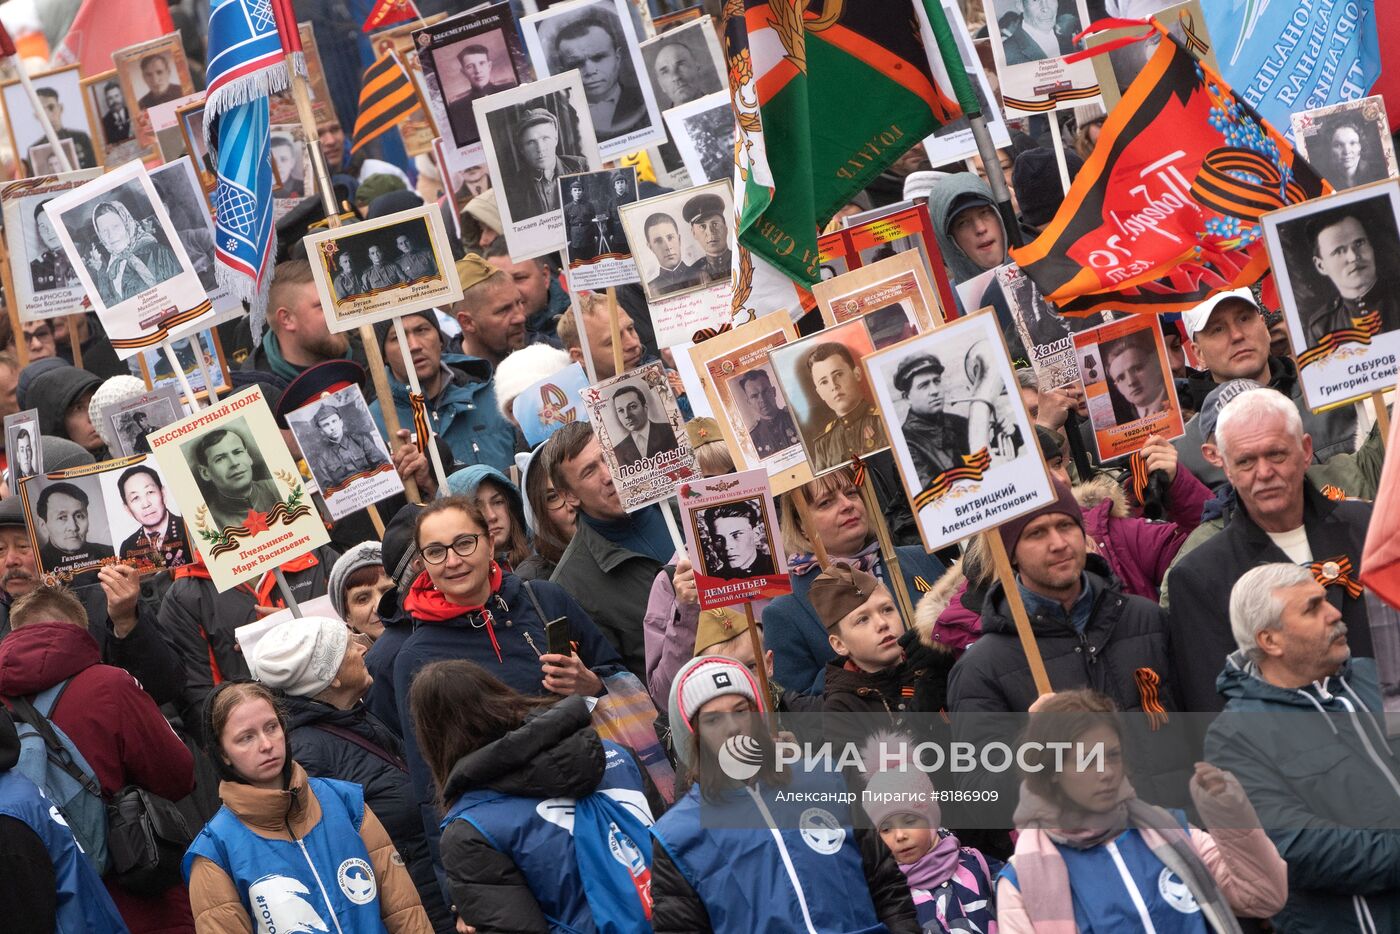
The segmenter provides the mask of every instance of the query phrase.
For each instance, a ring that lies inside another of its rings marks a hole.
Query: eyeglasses
[[[455,539],[450,546],[434,543],[427,545],[421,549],[420,554],[427,563],[433,565],[439,565],[446,561],[449,547],[459,556],[463,558],[470,557],[476,549],[480,536],[476,534],[463,534]]]

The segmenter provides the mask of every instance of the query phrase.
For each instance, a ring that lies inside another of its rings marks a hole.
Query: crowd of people
[[[301,238],[319,218],[314,200],[285,218],[265,314],[222,324],[226,389],[260,386],[291,449],[354,470],[378,464],[378,442],[325,408],[324,450],[302,452],[284,417],[348,383],[359,383],[406,491],[361,512],[326,521],[330,542],[221,593],[156,472],[123,475],[117,495],[141,528],[107,556],[140,546],[169,567],[144,575],[120,560],[57,581],[43,571],[91,559],[85,493],[59,484],[28,509],[18,484],[36,458],[46,472],[113,461],[124,450],[100,412],[149,391],[114,354],[94,314],[0,327],[0,416],[37,408],[39,432],[8,453],[0,517],[0,878],[8,932],[37,932],[741,932],[1400,931],[1400,762],[1385,713],[1400,708],[1400,616],[1357,579],[1386,449],[1374,405],[1309,409],[1291,350],[1255,291],[1228,291],[1161,321],[1186,432],[1140,447],[1151,495],[1122,461],[1100,462],[1083,387],[1040,389],[998,285],[986,291],[1015,357],[1017,385],[1054,490],[1053,501],[933,554],[922,545],[892,454],[831,444],[829,471],[778,497],[778,541],[792,592],[748,607],[701,608],[696,568],[675,539],[668,501],[628,511],[600,439],[582,416],[530,445],[511,403],[540,378],[580,362],[597,382],[659,360],[670,377],[703,475],[732,474],[736,459],[704,400],[689,397],[639,284],[573,296],[559,255],[516,261],[507,252],[489,177],[473,176],[457,219],[429,162],[400,169],[350,154],[340,125],[324,124],[318,141],[345,200],[369,218],[436,201],[448,218],[462,300],[373,326],[377,355],[355,333],[332,333]],[[1009,262],[1011,242],[1046,226],[1063,197],[1056,160],[1033,136],[1058,131],[1087,158],[1104,114],[1089,108],[1065,125],[1016,124],[1002,166],[1019,211],[1013,237],[985,179],[961,164],[936,170],[917,143],[842,212],[909,200],[927,205],[936,238],[930,249],[956,286]],[[1099,748],[1098,766],[1027,757],[1004,783],[919,768],[911,748],[929,738]],[[737,381],[760,423],[752,439],[762,456],[798,440],[763,371]],[[779,749],[801,740],[859,749],[859,769],[793,766]],[[1014,42],[1060,47],[1054,5],[1028,1]],[[904,433],[986,432],[958,414],[912,406]],[[972,787],[1010,799],[1001,822],[939,804]],[[231,523],[259,505],[257,482],[208,503]],[[942,376],[944,363],[926,356],[894,378],[900,393]],[[759,550],[730,560],[734,578],[775,571],[774,554]],[[297,612],[249,641],[238,629],[289,608]],[[243,443],[227,431],[201,443],[200,459]],[[378,396],[368,360],[383,356],[389,396]],[[417,380],[432,436],[416,432]],[[823,328],[815,312],[796,322],[803,335]],[[641,198],[666,191],[640,173]],[[754,525],[744,510],[712,518]],[[326,597],[334,614],[300,611]]]

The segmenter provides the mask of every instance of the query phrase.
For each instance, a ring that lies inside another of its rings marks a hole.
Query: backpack
[[[107,809],[100,786],[86,760],[66,734],[48,719],[71,679],[66,679],[31,698],[6,698],[15,717],[21,752],[15,769],[35,783],[47,799],[54,804],[85,855],[100,875],[105,875],[109,864]]]

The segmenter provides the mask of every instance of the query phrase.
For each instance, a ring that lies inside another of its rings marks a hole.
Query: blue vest
[[[848,791],[838,775],[791,773],[793,781],[786,787],[762,786],[731,791],[718,803],[702,799],[697,785],[655,824],[652,833],[703,903],[715,934],[785,934],[883,934],[888,930],[876,915],[851,822],[849,804],[840,797]],[[770,827],[779,830],[780,843]]]
[[[575,798],[546,799],[508,795],[488,789],[477,789],[461,795],[441,822],[444,829],[454,820],[465,820],[474,826],[493,848],[513,859],[553,930],[562,934],[593,934],[597,930],[587,896],[573,837]],[[654,821],[643,790],[643,779],[632,757],[616,744],[605,740],[605,771],[595,793],[605,793],[648,826]],[[646,847],[646,840],[636,840],[637,846]]]
[[[1069,877],[1076,923],[1081,934],[1146,929],[1132,893],[1137,892],[1157,934],[1208,934],[1210,929],[1200,908],[1183,881],[1173,873],[1154,855],[1137,830],[1129,829],[1108,843],[1085,850],[1057,845]],[[1020,889],[1013,858],[1001,874]],[[1170,812],[1185,826],[1185,813],[1174,809]]]
[[[307,784],[321,806],[321,819],[306,836],[295,842],[263,838],[244,825],[227,807],[221,807],[188,849],[182,865],[188,882],[195,856],[208,858],[230,877],[258,934],[273,934],[301,930],[329,931],[338,934],[383,934],[377,881],[359,830],[364,816],[363,788],[355,783],[310,777]]]
[[[0,813],[23,822],[41,839],[52,861],[56,883],[56,931],[65,934],[84,932],[127,934],[128,930],[96,871],[80,849],[57,809],[31,780],[12,769],[0,773]]]

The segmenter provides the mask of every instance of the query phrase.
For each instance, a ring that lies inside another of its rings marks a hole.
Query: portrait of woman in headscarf
[[[96,244],[89,260],[102,299],[109,306],[115,305],[179,274],[181,268],[173,251],[138,223],[124,204],[116,199],[99,203],[94,211],[92,220],[94,231],[106,257],[104,261],[97,254]]]

